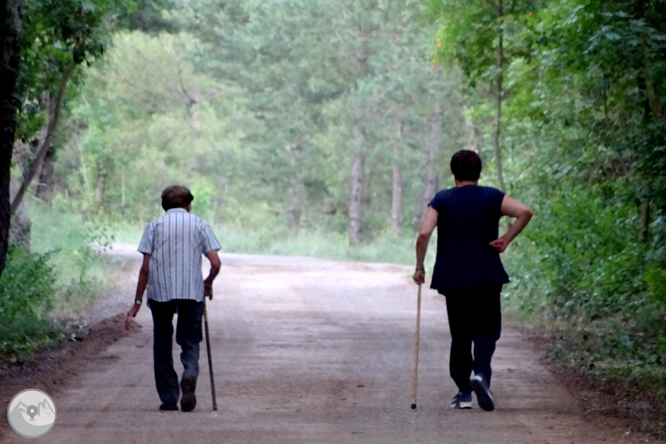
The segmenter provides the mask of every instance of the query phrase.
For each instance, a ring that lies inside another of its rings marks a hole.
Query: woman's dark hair
[[[162,202],[162,208],[166,211],[175,208],[183,208],[192,202],[194,198],[189,189],[180,185],[175,185],[164,189],[161,196]]]
[[[461,150],[454,154],[451,160],[450,166],[453,174],[458,181],[478,181],[482,168],[482,162],[480,157],[476,152],[469,150]]]

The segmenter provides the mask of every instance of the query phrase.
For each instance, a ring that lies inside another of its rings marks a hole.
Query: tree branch
[[[40,169],[43,161],[51,145],[54,134],[58,124],[64,100],[65,93],[68,83],[72,76],[77,65],[73,59],[66,68],[63,74],[56,99],[56,105],[53,114],[50,119],[46,136],[39,150],[36,158],[29,167],[28,172],[16,196],[11,204],[10,215],[14,215],[32,181],[36,176]]]

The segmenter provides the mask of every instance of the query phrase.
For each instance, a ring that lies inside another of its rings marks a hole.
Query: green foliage
[[[71,63],[79,65],[85,63],[89,65],[103,54],[110,40],[110,35],[115,23],[112,15],[125,12],[131,5],[131,0],[29,0],[24,3],[24,31],[19,80],[19,89],[22,95],[24,105],[19,114],[19,123],[16,138],[28,142],[34,139],[36,131],[48,120],[49,109],[43,109],[45,97],[55,98],[67,66]]]
[[[505,98],[507,124],[504,131],[509,193],[531,203],[536,216],[508,258],[514,281],[507,289],[507,301],[539,318],[549,319],[566,331],[576,351],[595,364],[596,371],[610,377],[626,377],[633,369],[643,365],[646,375],[664,362],[666,326],[663,288],[666,281],[666,252],[663,247],[666,175],[664,149],[666,138],[663,102],[666,91],[663,54],[666,29],[658,2],[584,1],[571,0],[558,2],[542,2],[519,20],[514,20],[508,33],[515,36],[518,50],[513,50],[505,75],[510,92]],[[481,69],[463,68],[474,81],[486,80]],[[490,99],[477,97],[478,104],[471,110],[481,116]],[[650,207],[647,220],[641,220],[641,205]],[[644,240],[639,242],[639,233],[648,233]],[[450,26],[473,26],[470,22]],[[440,35],[449,37],[445,27]]]
[[[211,0],[192,0],[179,5],[178,27],[187,31],[173,34],[118,33],[104,61],[90,71],[80,98],[71,103],[67,132],[70,136],[59,154],[56,173],[61,180],[61,191],[70,197],[73,212],[103,214],[115,223],[143,224],[160,215],[158,196],[165,186],[181,182],[194,190],[193,213],[231,230],[259,231],[265,244],[281,238],[288,228],[287,212],[295,205],[300,206],[299,228],[308,231],[332,230],[338,233],[347,232],[352,132],[356,110],[366,116],[361,126],[366,158],[366,237],[368,241],[385,233],[390,222],[392,168],[396,165],[403,168],[404,226],[411,226],[423,186],[424,172],[413,166],[425,164],[433,100],[442,102],[442,143],[436,155],[444,158],[457,149],[464,124],[455,76],[446,70],[431,69],[427,61],[429,36],[435,28],[411,22],[421,12],[417,5],[348,2],[343,5],[351,21],[334,12],[339,5],[331,0],[272,2],[231,2]],[[367,70],[357,73],[358,53],[364,47],[368,50]],[[358,25],[364,28],[362,39],[358,39]]]
[[[2,297],[0,301],[0,309],[5,319],[11,319],[21,312],[26,318],[39,319],[43,314],[42,310],[49,310],[48,302],[50,297],[54,292],[55,271],[49,263],[50,255],[29,254],[19,248],[11,248],[9,255],[10,259],[7,271],[1,278]]]
[[[504,171],[510,195],[528,203],[536,213],[527,229],[506,254],[506,264],[513,281],[503,292],[507,305],[529,315],[531,322],[542,322],[564,338],[554,349],[554,356],[604,380],[653,393],[666,394],[666,379],[662,368],[666,360],[666,167],[666,117],[664,101],[666,94],[666,17],[662,1],[582,0],[511,2],[445,0],[429,2],[430,16],[441,25],[434,46],[436,61],[457,63],[464,77],[469,116],[482,128],[480,154],[491,153],[489,135],[493,128],[493,98],[487,87],[503,66],[504,81],[502,142],[505,158]],[[499,35],[504,39],[504,60],[498,61]]]
[[[0,279],[0,357],[25,353],[60,337],[60,331],[52,325],[48,318],[48,313],[53,307],[53,296],[55,292],[56,273],[50,262],[52,254],[30,254],[21,249],[10,248],[6,267]]]
[[[32,248],[36,253],[47,254],[51,257],[51,263],[55,273],[54,285],[56,290],[51,297],[55,304],[50,312],[51,319],[64,320],[78,317],[88,308],[107,281],[103,268],[104,258],[101,253],[110,247],[114,239],[109,223],[99,220],[87,220],[76,214],[72,214],[70,208],[60,200],[56,200],[51,208],[36,200],[31,200],[28,207],[32,222]]]
[[[50,208],[35,199],[27,201],[32,224],[32,254],[17,248],[11,248],[7,267],[0,278],[0,361],[6,358],[16,358],[29,353],[41,346],[61,340],[66,336],[68,329],[67,324],[80,318],[86,311],[107,282],[103,269],[103,258],[100,252],[109,247],[113,239],[107,225],[99,221],[87,221],[65,209],[58,209],[62,202],[54,202],[55,208]]]
[[[514,56],[529,53],[529,34],[524,32],[531,15],[541,2],[537,0],[507,0],[500,2],[481,0],[464,1],[458,0],[428,1],[428,11],[441,25],[436,38],[438,43],[433,59],[439,62],[455,61],[472,87],[480,82],[491,83],[499,71],[497,49],[501,35],[504,40],[505,50],[503,63],[511,62]]]
[[[656,302],[665,306],[666,306],[666,270],[661,264],[653,263],[646,268],[644,276],[648,295]]]

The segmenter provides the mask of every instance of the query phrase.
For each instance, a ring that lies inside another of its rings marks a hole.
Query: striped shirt
[[[204,282],[202,272],[202,255],[221,248],[212,230],[204,221],[181,208],[167,210],[165,215],[155,220],[146,227],[138,249],[140,253],[151,254],[147,292],[148,298],[160,302],[167,302],[174,299],[184,299],[202,302],[204,295]]]

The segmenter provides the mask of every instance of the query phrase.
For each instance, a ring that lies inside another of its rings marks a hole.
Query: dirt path
[[[219,410],[212,412],[206,355],[202,347],[201,376],[198,391],[199,406],[193,413],[159,412],[152,372],[150,312],[144,306],[137,319],[143,329],[101,348],[100,352],[80,364],[63,390],[53,395],[58,409],[57,425],[42,439],[50,443],[256,443],[355,443],[574,444],[655,442],[610,425],[590,423],[564,387],[541,365],[530,343],[517,331],[506,327],[496,353],[493,387],[498,408],[489,414],[476,406],[470,411],[455,411],[448,408],[456,389],[448,375],[448,331],[444,298],[428,290],[423,296],[418,411],[410,410],[416,287],[408,280],[409,269],[393,265],[343,263],[315,259],[223,255],[223,273],[215,284],[216,299],[208,304]],[[108,311],[131,300],[136,271],[132,271],[118,287],[118,295],[104,304]],[[4,431],[0,444],[29,442],[10,431]],[[115,254],[138,255],[120,250]]]

